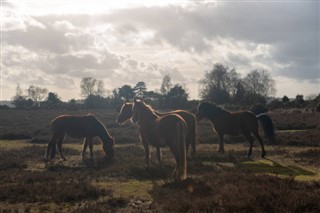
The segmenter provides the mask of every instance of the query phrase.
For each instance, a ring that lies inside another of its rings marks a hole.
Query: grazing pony
[[[187,127],[186,123],[180,115],[174,114],[170,114],[162,116],[156,115],[152,108],[144,103],[143,101],[137,101],[135,98],[132,108],[132,119],[131,117],[133,123],[138,123],[140,127],[140,132],[141,136],[146,143],[154,146],[158,149],[161,147],[168,146],[173,154],[176,162],[176,167],[173,176],[181,180],[186,179],[187,173],[186,148],[185,142]],[[146,152],[150,152],[147,149]]]
[[[194,156],[196,153],[196,120],[194,114],[184,110],[177,110],[164,113],[156,112],[158,111],[153,110],[154,113],[158,116],[162,116],[170,114],[177,114],[181,116],[185,121],[187,125],[186,146],[186,152],[188,152],[189,146],[190,144],[192,149],[191,152],[191,156]],[[119,115],[117,117],[116,122],[121,124],[128,120],[132,117],[132,107],[133,103],[124,103],[121,108]],[[145,159],[148,166],[149,166],[150,158],[149,144],[146,142],[142,136],[141,131],[140,133],[140,137],[143,145],[146,151],[146,155]],[[160,148],[156,148],[158,162],[161,166],[161,155]]]
[[[203,102],[198,105],[198,109],[196,115],[197,120],[199,121],[204,118],[208,118],[211,122],[213,126],[215,131],[218,135],[219,139],[219,152],[224,153],[223,137],[225,134],[233,136],[242,135],[249,141],[250,147],[248,153],[248,157],[252,157],[252,150],[254,139],[252,135],[258,140],[261,146],[262,152],[261,156],[264,157],[266,154],[264,147],[263,141],[259,134],[259,127],[258,120],[260,120],[267,136],[270,140],[274,138],[274,132],[272,122],[269,116],[265,114],[258,116],[251,112],[230,112],[219,107],[214,104],[207,102]]]
[[[84,138],[83,148],[81,153],[83,161],[86,158],[85,153],[87,147],[89,144],[90,153],[90,157],[93,158],[93,139],[98,136],[102,142],[104,151],[107,156],[112,159],[114,155],[113,144],[114,146],[114,139],[110,135],[104,125],[92,114],[87,115],[63,115],[59,116],[52,120],[51,125],[51,138],[48,144],[46,152],[44,158],[46,160],[52,160],[56,153],[56,146],[57,146],[60,157],[61,160],[66,160],[62,153],[62,143],[64,139],[65,135],[75,138]],[[50,159],[48,159],[48,155],[50,155]]]

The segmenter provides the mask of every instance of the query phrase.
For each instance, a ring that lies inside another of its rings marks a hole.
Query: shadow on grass
[[[302,168],[297,166],[286,166],[282,165],[279,163],[270,159],[264,159],[266,160],[258,161],[247,161],[241,162],[235,165],[239,168],[249,170],[255,173],[266,173],[278,175],[289,176],[287,177],[296,176],[302,176],[300,175],[308,176],[312,176],[316,175],[315,173]]]
[[[172,178],[173,171],[173,167],[167,165],[162,168],[161,168],[158,166],[153,166],[148,168],[142,167],[131,167],[130,170],[129,175],[134,178],[141,181],[142,180],[166,180]]]
[[[96,159],[85,160],[83,161],[79,159],[78,163],[74,161],[70,162],[66,161],[50,162],[45,162],[44,161],[46,170],[54,172],[65,172],[69,171],[73,172],[80,171],[85,171],[89,169],[93,169],[98,171],[104,169],[106,169],[113,166],[114,165],[114,161],[109,159],[105,157],[100,157]]]

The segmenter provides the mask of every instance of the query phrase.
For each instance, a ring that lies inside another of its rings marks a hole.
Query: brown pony
[[[152,145],[159,149],[160,147],[169,146],[169,147],[175,158],[176,162],[176,167],[174,171],[174,178],[177,178],[181,180],[186,179],[187,174],[186,147],[185,142],[187,127],[186,123],[180,115],[174,114],[170,114],[162,116],[156,115],[151,107],[147,105],[142,101],[137,101],[135,98],[132,108],[132,123],[139,123],[141,137],[144,138],[145,144]],[[146,149],[146,156],[149,155],[148,151],[150,150]]]
[[[109,158],[113,158],[114,154],[113,146],[114,144],[114,140],[109,134],[107,130],[103,124],[94,115],[90,114],[88,115],[63,115],[59,116],[52,120],[51,125],[51,138],[48,144],[46,152],[44,158],[47,162],[49,153],[51,161],[54,157],[56,152],[56,146],[57,146],[60,157],[62,160],[66,160],[62,153],[62,143],[64,139],[65,135],[75,138],[85,138],[83,144],[83,148],[81,153],[84,160],[86,158],[85,153],[87,147],[89,144],[90,153],[90,157],[93,158],[93,139],[98,136],[102,142],[104,151]]]
[[[181,116],[185,121],[187,125],[186,147],[186,152],[188,152],[189,146],[190,144],[192,149],[191,154],[193,157],[196,153],[196,120],[194,114],[184,110],[177,110],[164,113],[161,113],[154,110],[154,113],[159,116],[162,116],[170,114],[177,114]],[[116,122],[121,124],[128,120],[132,117],[132,103],[126,103],[122,105],[120,112],[116,120]],[[148,166],[150,161],[150,157],[149,153],[150,153],[148,144],[146,142],[142,136],[141,138],[141,131],[140,133],[140,137],[142,141],[142,143],[146,150],[146,162]],[[161,154],[160,149],[157,149],[157,158],[159,162],[160,166],[161,164]]]
[[[263,141],[259,134],[259,128],[258,119],[263,122],[269,120],[265,119],[267,115],[261,116],[261,119],[251,112],[230,112],[219,107],[214,104],[206,102],[203,102],[198,105],[198,109],[196,115],[197,120],[199,121],[204,118],[208,118],[211,122],[215,130],[219,137],[219,152],[224,153],[223,137],[225,134],[234,136],[242,134],[250,143],[250,147],[248,153],[248,157],[252,157],[252,150],[254,139],[252,135],[258,140],[261,146],[262,152],[261,156],[264,157],[266,154],[264,147]],[[263,126],[266,134],[274,133],[273,130],[273,126],[265,122]],[[269,139],[273,136],[269,135]]]

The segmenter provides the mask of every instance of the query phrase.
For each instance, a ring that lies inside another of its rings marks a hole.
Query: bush
[[[318,103],[315,109],[317,111],[315,112],[320,112],[320,103]]]

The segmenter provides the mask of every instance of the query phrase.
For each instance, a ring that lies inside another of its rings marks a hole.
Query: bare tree
[[[97,86],[95,94],[102,97],[103,96],[105,95],[106,91],[104,87],[104,84],[102,80],[97,80],[96,83],[96,88]]]
[[[217,63],[218,64],[215,64],[212,70],[206,72],[204,78],[201,79],[199,83],[200,83],[200,97],[205,100],[217,102],[215,103],[225,103],[229,101],[231,92],[232,94],[236,93],[235,89],[236,89],[238,75],[235,70],[235,69],[230,70],[229,68],[221,64]]]
[[[244,83],[247,91],[252,94],[256,94],[261,95],[265,97],[269,95],[274,95],[276,91],[275,86],[275,82],[272,78],[269,72],[265,70],[252,70],[244,79]]]
[[[81,89],[81,96],[86,97],[91,96],[89,95],[94,95],[95,93],[95,89],[97,82],[97,80],[91,77],[83,77],[81,81],[80,87]]]
[[[105,95],[106,91],[104,87],[104,84],[102,80],[98,80],[91,77],[83,77],[81,81],[80,87],[81,91],[81,96],[85,97],[94,96],[101,96],[101,97]]]
[[[38,87],[33,85],[32,85],[28,88],[27,93],[28,91],[28,96],[38,107],[40,103],[47,95],[48,91],[46,88],[44,88]]]

